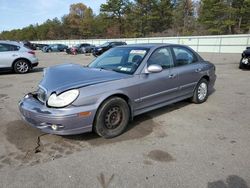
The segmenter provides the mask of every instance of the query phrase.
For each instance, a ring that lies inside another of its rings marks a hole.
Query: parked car
[[[116,42],[107,42],[93,49],[93,50],[92,54],[96,57],[100,55],[110,49],[114,47],[119,46],[126,45],[126,43],[124,42],[120,42],[114,41]]]
[[[47,46],[43,47],[42,51],[45,52],[62,52],[67,50],[68,46],[67,46],[63,44],[54,44]]]
[[[83,44],[78,44],[72,47],[68,48],[67,48],[66,52],[67,54],[71,54],[75,55],[81,53],[85,53],[83,51],[85,47],[91,46],[91,44],[85,43],[81,43]]]
[[[241,60],[240,61],[239,68],[242,69],[246,68],[250,68],[250,47],[247,47],[246,50],[243,51]]]
[[[82,53],[92,53],[95,47],[95,45],[89,45],[91,46],[86,46],[81,48]]]
[[[28,41],[22,41],[21,43],[26,47],[32,50],[36,50],[36,48],[34,44]]]
[[[19,109],[24,119],[33,126],[40,129],[44,132],[61,135],[78,134],[94,130],[97,134],[106,138],[111,138],[120,135],[127,127],[129,121],[135,116],[191,97],[193,102],[198,104],[206,101],[209,93],[214,85],[216,79],[215,70],[215,66],[211,63],[203,59],[189,47],[181,45],[159,44],[145,44],[143,45],[132,45],[117,47],[108,51],[96,59],[86,67],[74,64],[67,64],[54,66],[46,69],[42,80],[37,91],[28,94],[19,102]]]
[[[36,50],[41,50],[45,47],[48,47],[50,45],[46,44],[41,44],[35,43],[33,44]]]
[[[22,44],[17,42],[9,41],[0,41],[0,70],[14,71],[14,72],[22,74],[29,72],[32,68],[37,66],[38,64],[38,60],[36,56],[35,57],[35,52],[30,49],[29,49]]]

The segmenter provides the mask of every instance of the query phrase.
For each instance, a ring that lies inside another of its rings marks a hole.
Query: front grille
[[[37,92],[37,96],[38,100],[44,103],[45,103],[46,99],[46,91],[44,90],[45,89],[39,88]]]

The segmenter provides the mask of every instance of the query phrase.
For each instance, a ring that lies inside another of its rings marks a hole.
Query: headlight
[[[49,98],[48,101],[48,106],[53,107],[63,107],[67,106],[73,102],[79,95],[79,90],[77,89],[72,89],[74,90],[70,90],[63,93],[57,96],[54,92]]]
[[[99,51],[100,51],[103,49],[101,48],[96,49]]]

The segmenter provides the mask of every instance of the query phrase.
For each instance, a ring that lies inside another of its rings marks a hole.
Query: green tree
[[[92,29],[93,25],[93,20],[94,18],[92,9],[81,3],[76,3],[78,4],[72,4],[70,7],[70,12],[69,14],[64,16],[63,19],[64,26],[68,25],[67,28],[70,32],[71,38],[76,38],[80,37],[80,38],[84,37],[86,38],[90,36],[91,34]]]
[[[174,10],[174,23],[173,25],[175,30],[177,34],[186,35],[191,35],[193,32],[195,23],[194,6],[193,1],[191,0],[177,0],[175,1]]]
[[[119,25],[119,31],[121,37],[124,31],[123,24],[124,26],[124,17],[127,11],[128,11],[129,5],[130,4],[129,0],[108,0],[106,3],[101,5],[101,13],[103,13],[112,20],[110,21],[114,23],[117,22]]]
[[[162,32],[165,30],[170,29],[173,22],[173,5],[171,1],[172,0],[157,0],[152,8],[152,13],[150,17],[150,21],[151,27],[150,31],[153,32]]]
[[[224,34],[228,33],[229,28],[234,24],[230,18],[229,14],[230,15],[232,11],[224,1],[218,0],[202,0],[201,2],[201,6],[199,18],[199,22],[203,25],[208,32],[208,34]],[[230,11],[230,13],[227,12]]]
[[[234,33],[250,33],[250,21],[248,13],[250,9],[250,0],[228,0],[228,3],[232,11],[231,19],[233,20],[232,31]]]

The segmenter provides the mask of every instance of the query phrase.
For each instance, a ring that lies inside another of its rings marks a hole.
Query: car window
[[[8,48],[5,46],[1,44],[0,45],[0,52],[3,52],[8,51]]]
[[[89,65],[89,67],[96,68],[100,68],[107,69],[123,73],[129,74],[133,74],[136,70],[140,64],[147,53],[149,49],[143,48],[132,48],[134,47],[128,48],[121,48],[117,47],[119,48],[113,48],[97,58]]]
[[[162,66],[163,69],[166,69],[172,67],[173,63],[173,59],[172,58],[170,49],[166,47],[165,49],[165,47],[163,48],[158,49],[154,52],[153,53],[148,60],[148,66],[154,64],[156,64]]]
[[[13,45],[7,44],[0,44],[0,52],[13,51],[18,51],[20,48],[21,47]]]
[[[193,63],[197,61],[197,59],[193,53],[189,50],[185,48],[181,47],[173,47],[173,49],[176,59],[176,66],[180,66],[187,65]]]
[[[122,60],[122,56],[113,56],[105,58],[104,58],[102,62],[103,67],[104,66],[111,65],[115,65],[120,64]]]

